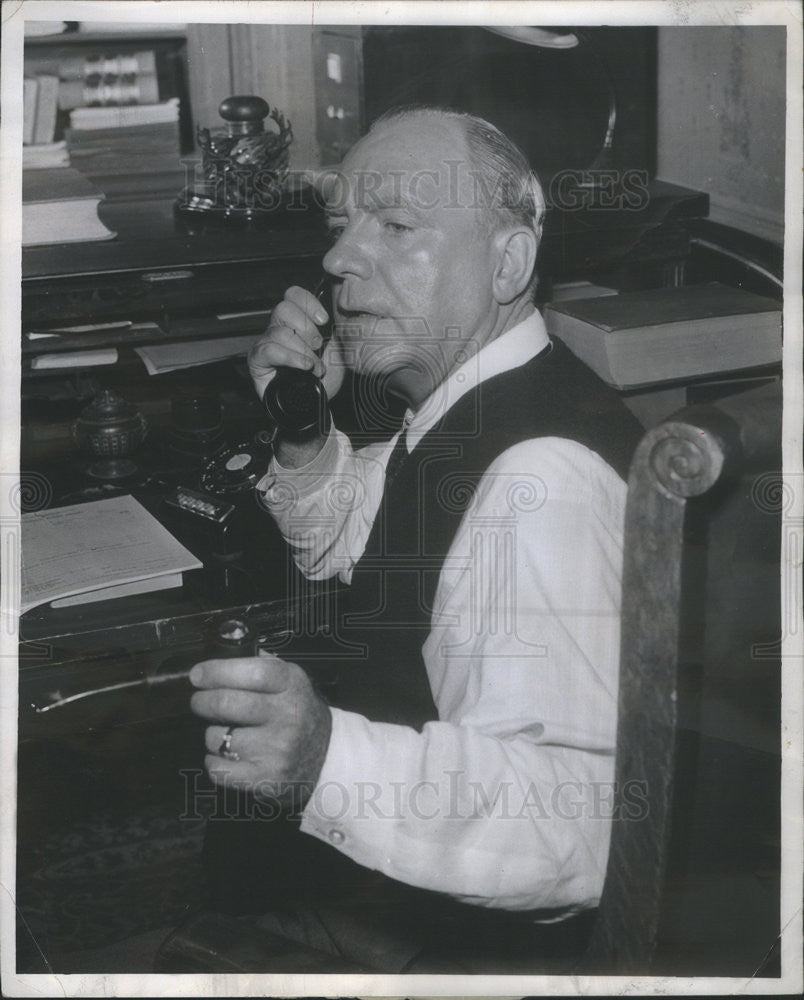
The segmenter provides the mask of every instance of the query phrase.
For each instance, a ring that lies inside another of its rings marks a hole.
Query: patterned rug
[[[175,925],[202,902],[203,883],[200,859],[204,820],[184,820],[140,813],[126,820],[97,818],[90,824],[73,826],[68,835],[46,838],[26,851],[25,870],[18,870],[18,971],[42,971],[69,953],[101,948],[157,928]]]

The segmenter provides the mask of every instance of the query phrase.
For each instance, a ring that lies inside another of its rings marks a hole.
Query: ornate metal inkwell
[[[214,130],[198,127],[197,140],[202,153],[201,180],[196,181],[181,192],[174,206],[177,217],[185,221],[200,220],[231,222],[266,222],[288,207],[294,193],[289,184],[289,149],[293,136],[291,124],[277,108],[271,109],[266,101],[257,96],[233,96],[225,99],[219,106],[219,113],[226,123],[225,128]],[[266,130],[264,121],[268,117],[271,130]]]
[[[112,390],[103,390],[82,412],[71,428],[73,438],[78,444],[83,445],[92,457],[99,460],[89,465],[87,472],[93,479],[116,480],[131,476],[138,471],[138,465],[127,456],[143,443],[147,432],[147,425],[144,417],[135,405],[125,400]]]

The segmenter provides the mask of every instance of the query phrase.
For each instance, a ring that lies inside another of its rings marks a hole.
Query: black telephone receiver
[[[330,418],[327,394],[320,380],[309,370],[281,367],[266,388],[263,395],[263,403],[274,425],[281,431],[293,436],[303,436],[312,432],[325,433],[329,430]],[[320,329],[323,339],[322,345],[316,353],[320,356],[326,343],[332,334],[333,323],[331,297],[331,277],[325,274],[316,287],[314,293],[326,310],[329,317],[327,324]]]

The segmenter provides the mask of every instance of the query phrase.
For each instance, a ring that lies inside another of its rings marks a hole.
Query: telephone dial
[[[326,433],[330,425],[329,405],[326,392],[320,381],[311,371],[291,368],[278,368],[276,374],[264,391],[263,403],[271,421],[270,429],[258,431],[251,440],[222,448],[202,468],[199,479],[200,489],[215,496],[233,496],[251,491],[264,472],[271,455],[273,434],[275,430],[297,437],[316,432]],[[326,325],[321,328],[322,344],[317,353],[319,357],[332,332],[331,279],[326,275],[317,285],[314,293],[330,317]]]

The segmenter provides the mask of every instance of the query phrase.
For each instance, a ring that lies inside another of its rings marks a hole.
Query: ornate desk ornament
[[[135,405],[125,400],[112,390],[104,390],[83,410],[71,429],[74,440],[85,447],[93,457],[100,459],[89,466],[88,474],[94,478],[109,480],[122,479],[137,472],[137,465],[126,456],[137,449],[144,441],[147,429],[146,419]]]
[[[265,221],[285,206],[289,196],[289,148],[293,138],[291,124],[277,108],[271,109],[266,101],[257,96],[233,96],[225,99],[219,106],[219,113],[227,124],[221,129],[197,128],[197,140],[202,152],[202,180],[189,186],[180,194],[175,206],[177,215],[184,218],[198,217],[228,221]],[[267,117],[270,127],[266,130],[264,121]]]

